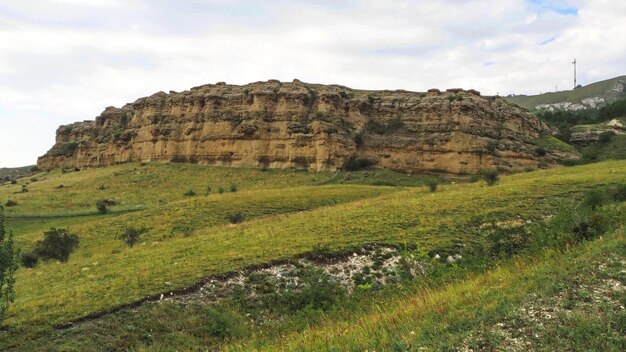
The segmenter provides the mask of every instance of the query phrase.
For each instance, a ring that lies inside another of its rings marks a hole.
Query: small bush
[[[593,210],[609,202],[610,198],[608,192],[604,189],[595,189],[586,193],[583,200],[583,204]]]
[[[486,149],[490,154],[494,155],[496,152],[498,145],[498,143],[490,141],[486,145]]]
[[[39,256],[33,252],[26,252],[21,254],[20,260],[21,262],[23,267],[29,268],[33,268],[38,265],[39,260]]]
[[[231,337],[233,334],[235,325],[233,323],[233,317],[229,314],[223,311],[218,310],[213,308],[209,308],[206,312],[207,316],[206,332],[211,336],[220,338],[224,338]]]
[[[536,147],[534,154],[539,157],[542,157],[546,155],[547,153],[546,149],[542,148],[543,147],[538,147],[537,149]]]
[[[482,170],[480,174],[482,178],[486,181],[489,186],[493,186],[494,185],[498,182],[499,178],[499,174],[498,174],[497,170]]]
[[[362,133],[358,133],[354,135],[353,139],[357,147],[358,147],[362,146],[364,142],[363,138],[363,134]]]
[[[237,192],[238,190],[237,186],[233,184],[230,187],[230,192]]]
[[[221,194],[222,194],[226,191],[225,190],[223,187],[219,187],[218,189],[218,193]]]
[[[182,195],[189,197],[195,196],[196,194],[194,190],[191,189],[187,191]]]
[[[27,193],[29,191],[26,185],[22,185],[21,193]]]
[[[13,181],[12,179],[10,183],[13,185],[17,184],[17,180],[13,179]]]
[[[609,191],[615,202],[622,202],[626,201],[626,184],[622,183],[609,187]]]
[[[434,179],[428,179],[426,183],[429,188],[430,192],[436,192],[437,188],[439,183],[438,180]]]
[[[245,219],[245,214],[244,214],[241,212],[236,212],[238,213],[228,214],[226,217],[226,219],[230,221],[233,224],[237,224],[243,222]]]
[[[346,162],[344,166],[344,169],[348,171],[355,171],[367,168],[372,166],[375,164],[373,160],[366,158],[360,158],[353,155]]]
[[[132,248],[141,238],[141,234],[142,235],[148,231],[149,230],[145,228],[141,228],[129,227],[125,229],[123,233],[116,237],[124,241],[128,246]]]
[[[607,144],[615,134],[613,131],[604,131],[606,132],[602,132],[599,136],[599,143],[603,144]]]
[[[9,207],[16,206],[19,204],[16,201],[12,200],[7,200],[7,203],[6,201],[5,206]]]
[[[293,310],[298,310],[307,307],[324,310],[328,309],[339,299],[345,295],[345,292],[341,285],[335,282],[331,277],[321,270],[317,269],[311,269],[304,272],[302,276],[302,286],[300,294],[289,300]]]
[[[96,207],[99,213],[102,214],[107,214],[109,211],[107,203],[105,200],[100,200],[96,203]]]
[[[469,179],[467,180],[471,183],[474,183],[479,181],[481,179],[480,175],[471,175]]]
[[[63,262],[67,262],[71,253],[75,250],[79,243],[78,235],[70,233],[68,229],[60,229],[52,228],[49,230],[44,232],[44,238],[42,241],[38,241],[35,246],[34,253],[40,257],[46,259],[56,259]]]
[[[486,238],[487,242],[487,254],[494,258],[509,258],[515,254],[520,252],[528,246],[528,240],[523,228],[495,228],[492,232],[488,234]]]

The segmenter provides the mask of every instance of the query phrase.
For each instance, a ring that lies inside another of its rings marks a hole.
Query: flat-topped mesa
[[[444,92],[432,89],[425,93],[396,90],[374,91],[356,90],[337,85],[308,84],[297,80],[287,83],[272,80],[239,86],[222,83],[204,85],[182,92],[159,92],[119,108],[109,107],[93,121],[86,121],[58,127],[55,145],[38,160],[38,166],[47,169],[58,167],[96,167],[131,161],[168,161],[244,167],[301,168],[319,171],[340,169],[353,158],[368,158],[375,166],[409,172],[472,173],[482,169],[495,168],[504,170],[556,164],[557,156],[547,153],[536,153],[535,139],[548,130],[547,126],[525,110],[496,97],[484,97],[474,90],[450,89]]]

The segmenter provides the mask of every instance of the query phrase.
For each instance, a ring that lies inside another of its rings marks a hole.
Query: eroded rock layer
[[[56,143],[38,162],[40,168],[103,166],[130,161],[172,161],[234,166],[281,168],[305,168],[318,171],[340,169],[351,161],[408,172],[472,173],[487,168],[511,169],[543,166],[555,164],[557,156],[550,153],[538,153],[534,141],[542,133],[549,133],[547,127],[530,113],[497,97],[484,97],[472,90],[451,89],[444,92],[434,90],[424,93],[401,91],[372,91],[354,90],[343,86],[307,84],[297,80],[287,83],[272,80],[239,86],[222,83],[205,85],[182,92],[158,93],[138,100],[121,108],[109,107],[93,121],[86,121],[58,127]]]

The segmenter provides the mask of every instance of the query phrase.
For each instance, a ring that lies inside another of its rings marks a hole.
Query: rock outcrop
[[[525,110],[498,97],[485,97],[473,90],[450,89],[444,92],[435,89],[424,93],[402,91],[372,91],[354,90],[343,86],[308,84],[295,80],[289,84],[272,80],[240,86],[220,83],[201,86],[182,92],[158,93],[137,100],[120,108],[109,107],[93,121],[86,121],[58,127],[55,146],[37,161],[40,168],[102,166],[131,161],[157,161],[186,162],[230,166],[281,168],[301,168],[319,171],[340,169],[350,162],[366,161],[377,166],[408,172],[440,172],[460,174],[491,168],[506,170],[555,164],[558,156],[549,153],[538,153],[534,142],[541,134],[550,132],[544,124]]]
[[[614,119],[605,123],[601,123],[593,125],[578,125],[572,128],[571,132],[570,141],[571,144],[579,147],[589,146],[588,145],[599,142],[606,142],[614,135],[622,135],[626,134],[626,129],[623,122],[618,119]]]

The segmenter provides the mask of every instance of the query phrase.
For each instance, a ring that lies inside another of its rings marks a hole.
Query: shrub
[[[498,170],[482,170],[480,174],[482,178],[486,181],[489,186],[491,186],[497,183],[499,179],[499,175],[497,171]]]
[[[622,183],[618,184],[610,187],[610,193],[615,201],[618,202],[622,202],[626,201],[626,184]]]
[[[17,180],[13,179],[13,181],[12,179],[10,183],[13,185],[17,184]]]
[[[293,311],[307,307],[314,309],[318,309],[325,310],[329,308],[340,298],[344,296],[345,292],[342,287],[321,270],[317,269],[306,270],[302,275],[301,280],[301,292],[297,295],[296,299],[290,299]]]
[[[12,200],[7,200],[7,203],[6,201],[5,206],[9,207],[16,206],[19,204],[16,201]]]
[[[238,190],[236,185],[232,184],[230,187],[230,192],[237,192],[237,190]]]
[[[604,189],[593,189],[595,190],[588,191],[585,195],[583,200],[583,204],[593,210],[609,202],[610,198],[608,192]]]
[[[615,134],[613,131],[604,131],[606,132],[602,132],[599,136],[599,141],[601,144],[605,144],[608,143]]]
[[[226,217],[226,219],[230,221],[233,224],[237,224],[243,222],[245,219],[245,214],[244,214],[241,212],[236,212],[238,213],[228,214]]]
[[[123,233],[116,237],[124,241],[128,246],[132,248],[141,238],[141,234],[142,235],[148,231],[148,229],[147,228],[143,228],[127,227],[124,231]]]
[[[71,253],[75,250],[79,243],[78,235],[70,233],[68,229],[60,229],[52,228],[49,230],[44,232],[44,238],[42,241],[38,241],[35,246],[34,253],[40,257],[46,259],[56,259],[63,262],[67,262]]]
[[[4,225],[5,223],[4,208],[0,205],[0,321],[2,321],[5,312],[13,301],[14,297],[15,270],[17,270],[18,256],[19,252],[14,246],[13,237],[11,233],[7,234]]]
[[[206,312],[207,316],[206,332],[211,336],[220,338],[224,338],[231,337],[233,334],[236,326],[233,322],[233,317],[226,312],[222,311],[212,308],[208,308]]]
[[[28,191],[27,185],[22,185],[21,193],[27,193]]]
[[[108,203],[104,200],[100,200],[96,203],[96,207],[99,213],[101,214],[105,214],[109,212],[108,205],[107,205]]]
[[[487,246],[487,254],[494,258],[508,258],[521,251],[526,248],[528,243],[526,235],[523,228],[496,228],[486,236]]]
[[[358,147],[362,146],[364,142],[363,138],[363,134],[362,133],[358,133],[354,135],[353,139],[357,147]]]
[[[344,166],[344,169],[348,171],[355,171],[363,169],[370,167],[374,165],[374,161],[370,159],[366,158],[360,158],[353,155],[346,162]]]
[[[222,194],[226,191],[225,190],[223,187],[219,187],[218,189],[218,193],[221,194]]]
[[[496,152],[498,145],[498,143],[491,141],[487,143],[485,148],[490,154],[494,155]]]
[[[428,179],[426,183],[429,188],[430,192],[436,192],[438,185],[438,180],[434,179]]]
[[[195,196],[196,194],[194,190],[191,189],[187,191],[182,195],[189,197]]]
[[[36,267],[39,261],[39,256],[33,252],[26,252],[22,254],[20,259],[23,267],[30,268]]]
[[[538,147],[537,149],[536,147],[534,154],[539,157],[542,157],[546,155],[547,153],[546,149],[542,148],[543,147]]]
[[[479,176],[481,175],[471,175],[469,179],[467,180],[471,183],[474,183],[479,181],[481,177]]]

